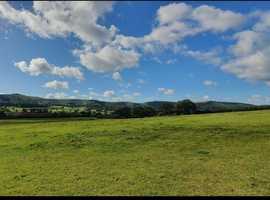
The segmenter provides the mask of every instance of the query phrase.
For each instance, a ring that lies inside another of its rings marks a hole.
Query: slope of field
[[[249,112],[224,113],[187,116],[116,120],[87,120],[83,119],[43,120],[6,120],[0,121],[0,195],[270,195],[270,111],[253,111]]]

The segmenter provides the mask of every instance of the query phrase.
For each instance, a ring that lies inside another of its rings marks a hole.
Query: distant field
[[[250,112],[242,112],[168,117],[161,117],[137,119],[114,120],[57,119],[43,120],[0,120],[0,195],[270,195],[270,111],[252,111]]]

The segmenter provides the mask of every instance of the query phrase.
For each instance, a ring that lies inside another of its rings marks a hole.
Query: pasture
[[[270,195],[270,111],[251,111],[213,114],[127,119],[102,119],[98,120],[76,119],[54,119],[0,120],[0,195]]]

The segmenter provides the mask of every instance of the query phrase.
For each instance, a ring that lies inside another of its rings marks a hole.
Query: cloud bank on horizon
[[[142,34],[130,33],[120,30],[125,28],[124,25],[118,26],[107,21],[107,16],[114,13],[120,2],[50,2],[36,1],[28,8],[19,8],[7,2],[0,2],[0,19],[12,27],[19,27],[30,40],[33,36],[41,40],[77,40],[77,45],[63,51],[71,51],[71,57],[76,60],[77,66],[70,64],[61,67],[54,64],[44,56],[26,58],[21,60],[15,60],[13,63],[17,70],[29,75],[34,79],[42,76],[51,77],[52,80],[46,82],[41,87],[54,90],[67,90],[71,87],[68,81],[76,81],[83,85],[90,73],[95,76],[108,76],[119,85],[113,89],[109,85],[99,93],[91,91],[80,96],[80,91],[76,92],[76,97],[95,98],[104,100],[134,100],[141,95],[140,89],[145,81],[140,76],[141,84],[137,82],[132,84],[128,82],[130,78],[123,76],[124,72],[139,69],[143,72],[147,65],[146,61],[153,60],[170,71],[169,65],[181,65],[181,57],[218,69],[219,73],[232,76],[247,84],[255,82],[263,83],[266,87],[270,85],[270,9],[256,10],[244,12],[221,8],[201,2],[199,6],[189,3],[175,2],[163,4],[154,10],[154,19],[147,19],[151,25],[149,31]],[[177,86],[170,88],[165,85],[157,85],[156,83],[152,85],[155,87],[154,95],[172,96],[179,92]],[[220,87],[220,79],[210,76],[199,82],[208,89]],[[53,93],[48,93],[45,97],[54,98],[70,98],[64,93],[60,91]],[[201,47],[195,43],[206,43],[211,37],[216,38],[216,44],[212,46]],[[267,103],[265,99],[270,99],[263,96],[262,101],[258,101],[259,95],[254,93],[247,101],[253,102],[252,99],[256,99],[256,103]],[[160,60],[166,54],[170,54],[170,59],[164,61]],[[136,91],[129,93],[128,87],[134,87],[137,86]],[[202,94],[201,99],[206,100],[207,94]],[[153,79],[162,79],[161,75]],[[125,5],[120,7],[125,10]],[[152,84],[150,79],[147,84]],[[196,42],[188,42],[193,39]],[[59,77],[62,80],[54,80]],[[148,96],[144,96],[145,101]]]

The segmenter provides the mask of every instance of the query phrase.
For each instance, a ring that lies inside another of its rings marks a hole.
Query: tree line
[[[189,100],[182,100],[184,101],[179,101],[175,104],[169,103],[170,102],[165,102],[161,104],[159,109],[154,109],[153,107],[149,106],[143,106],[127,107],[123,107],[116,110],[113,114],[114,117],[119,118],[130,118],[134,117],[136,118],[145,117],[156,116],[171,115],[192,114],[196,113],[197,109],[197,108],[196,104]]]
[[[89,107],[85,107],[84,111],[69,112],[65,112],[64,110],[57,112],[50,112],[48,108],[41,107],[37,108],[22,108],[20,112],[11,112],[6,108],[2,107],[0,110],[0,118],[14,118],[27,117],[31,118],[40,117],[82,117],[105,118],[137,118],[146,117],[167,115],[190,114],[196,113],[196,104],[195,104],[189,100],[183,100],[185,101],[180,101],[175,104],[175,103],[164,102],[160,105],[158,109],[152,107],[147,105],[125,106],[112,110],[105,109],[98,110],[94,110]]]
[[[50,108],[43,107],[21,108],[16,108],[15,106],[15,111],[11,111],[6,107],[0,107],[0,118],[50,118],[73,117],[77,117],[100,118],[139,118],[156,116],[177,115],[197,114],[219,112],[245,111],[252,110],[259,110],[270,109],[270,106],[255,106],[246,108],[232,109],[220,109],[215,111],[207,110],[199,110],[196,104],[190,100],[186,99],[175,103],[173,102],[157,102],[159,103],[151,106],[147,104],[136,105],[130,106],[124,106],[117,108],[109,108],[105,107],[97,109],[98,108],[94,109],[90,106],[86,106],[83,110],[74,109],[70,112],[65,111],[65,109],[60,109],[56,112],[51,112]]]

